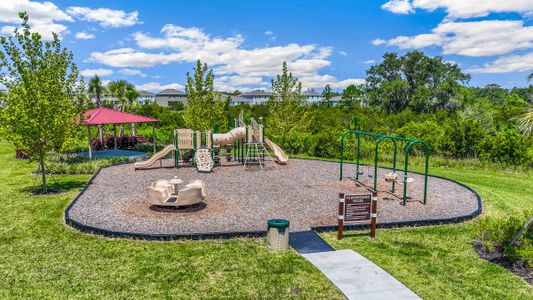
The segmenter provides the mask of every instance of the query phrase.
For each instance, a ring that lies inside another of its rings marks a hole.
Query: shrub
[[[533,163],[533,161],[528,150],[528,142],[526,138],[517,132],[517,131],[514,127],[508,126],[498,132],[495,137],[486,138],[483,142],[483,147],[485,151],[483,154],[483,158],[496,162],[507,164],[512,164],[516,165]]]
[[[51,153],[46,162],[46,164],[48,173],[55,174],[92,174],[102,167],[113,165],[121,164],[129,162],[128,157],[117,157],[109,158],[91,159],[73,154],[69,154]]]
[[[148,142],[148,138],[141,136],[117,136],[117,148],[126,149],[133,149],[136,145],[140,143],[144,143]],[[105,136],[103,139],[103,143],[97,138],[92,140],[91,143],[92,149],[95,150],[114,149],[114,136]]]
[[[411,122],[406,125],[395,131],[395,134],[399,136],[415,139],[420,139],[425,141],[429,144],[431,153],[436,154],[441,153],[441,151],[449,147],[450,142],[449,138],[446,137],[444,129],[440,125],[433,121],[428,120],[424,122],[420,123]],[[415,150],[415,153],[423,153],[422,150]]]

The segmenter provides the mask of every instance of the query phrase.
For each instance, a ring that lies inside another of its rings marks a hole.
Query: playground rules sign
[[[343,198],[345,199],[344,212],[344,221],[346,222],[371,221],[371,210],[372,194],[348,194]]]
[[[338,210],[338,230],[337,239],[342,239],[344,228],[344,222],[357,222],[370,221],[370,234],[371,238],[375,237],[377,222],[377,192],[373,192],[370,194],[349,194],[339,193]]]

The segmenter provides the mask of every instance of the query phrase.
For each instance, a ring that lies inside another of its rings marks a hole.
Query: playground
[[[172,168],[172,158],[162,161],[166,168],[135,170],[131,164],[109,167],[102,170],[73,205],[69,213],[71,219],[83,225],[115,232],[177,236],[195,234],[228,233],[255,233],[264,231],[267,220],[273,218],[283,218],[291,220],[291,231],[304,230],[318,226],[330,226],[336,224],[337,195],[339,191],[350,192],[366,192],[374,181],[365,174],[359,183],[349,179],[339,182],[339,164],[335,162],[293,159],[286,164],[262,171],[244,171],[241,165],[218,167],[211,173],[199,173],[194,167]],[[478,207],[475,193],[455,182],[430,176],[428,180],[428,194],[427,205],[422,205],[424,175],[409,173],[416,181],[409,185],[408,194],[412,199],[408,200],[406,206],[402,205],[402,188],[393,193],[387,192],[391,185],[383,179],[379,180],[379,190],[378,223],[450,218],[456,218],[476,211]],[[146,187],[160,178],[170,178],[177,176],[185,182],[198,179],[205,183],[207,196],[201,205],[181,208],[165,208],[151,206],[146,199]],[[344,173],[352,172],[356,166],[352,164],[344,164]],[[382,178],[391,170],[379,168],[378,175]]]

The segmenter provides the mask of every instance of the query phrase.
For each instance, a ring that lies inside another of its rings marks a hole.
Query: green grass
[[[503,268],[479,258],[472,245],[472,241],[475,239],[481,218],[503,218],[520,212],[531,207],[533,199],[533,178],[525,174],[505,174],[501,172],[463,168],[459,169],[439,168],[431,168],[430,174],[443,176],[465,183],[477,191],[483,199],[483,215],[477,219],[463,224],[418,228],[383,230],[378,230],[376,239],[370,239],[365,232],[350,231],[342,241],[337,241],[335,233],[323,234],[323,237],[337,249],[353,249],[371,260],[400,280],[421,296],[428,299],[533,299],[533,288],[522,279]],[[421,171],[421,166],[415,166],[412,170]]]
[[[206,241],[149,242],[126,240],[114,240],[80,233],[64,225],[64,210],[88,179],[89,175],[54,175],[50,180],[51,184],[68,192],[52,196],[31,196],[29,192],[33,186],[39,183],[31,172],[36,167],[26,162],[13,159],[14,149],[5,142],[0,141],[0,245],[0,298],[166,298],[267,298],[276,299],[293,297],[334,299],[342,298],[341,293],[313,266],[293,251],[277,254],[266,249],[264,239],[246,239]]]

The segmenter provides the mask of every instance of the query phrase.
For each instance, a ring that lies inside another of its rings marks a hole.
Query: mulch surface
[[[507,269],[514,274],[523,278],[527,282],[533,286],[533,268],[529,267],[524,259],[521,258],[514,260],[505,254],[503,247],[501,246],[496,247],[493,251],[489,250],[483,243],[479,241],[474,241],[474,247],[479,256],[484,259],[488,261],[499,265]]]
[[[307,230],[312,226],[335,225],[338,193],[365,193],[372,187],[373,179],[367,173],[373,174],[372,168],[364,168],[365,173],[359,182],[349,179],[339,180],[339,164],[334,162],[291,159],[287,165],[270,166],[265,170],[245,170],[239,165],[216,167],[212,173],[199,173],[193,168],[163,168],[135,171],[132,164],[115,166],[103,169],[70,210],[71,219],[87,225],[115,231],[160,234],[178,234],[255,231],[266,230],[267,219],[282,218],[290,220],[291,230]],[[408,185],[407,192],[409,199],[406,206],[402,205],[403,185],[397,183],[395,193],[390,192],[391,184],[384,181],[384,175],[390,170],[378,169],[378,222],[405,221],[456,217],[471,213],[477,209],[477,199],[475,194],[462,186],[447,180],[432,177],[428,178],[428,194],[427,205],[422,205],[423,191],[423,175],[409,174],[416,181]],[[170,179],[177,176],[185,182],[196,179],[205,181],[208,196],[202,205],[178,209],[152,207],[146,197],[146,187],[158,179]],[[346,164],[343,173],[350,177],[356,166]],[[171,166],[172,162],[167,160],[164,165]],[[398,178],[402,178],[402,172],[398,172]]]

